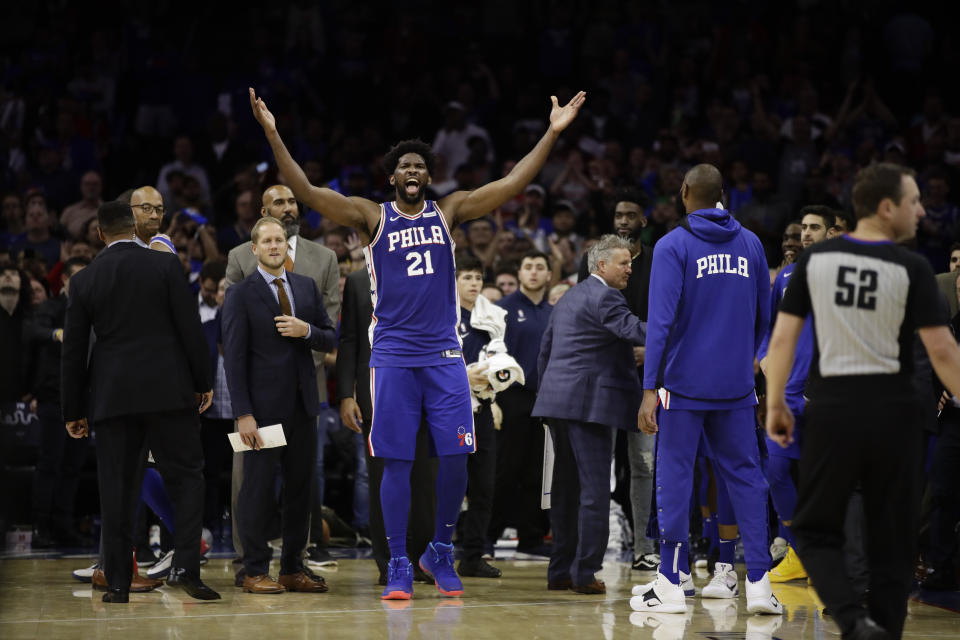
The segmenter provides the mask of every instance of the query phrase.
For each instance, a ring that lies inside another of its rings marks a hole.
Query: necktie
[[[283,315],[293,316],[290,302],[285,289],[283,286],[283,281],[280,277],[273,280],[273,284],[277,286],[279,301]]]
[[[289,272],[293,272],[294,268],[294,262],[291,256],[290,248],[288,244],[288,252],[286,257],[284,266],[285,270]]]

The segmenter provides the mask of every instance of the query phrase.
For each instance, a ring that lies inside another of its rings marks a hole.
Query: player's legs
[[[718,557],[716,561],[734,566],[736,542],[739,535],[736,516],[730,496],[722,475],[718,471],[715,476],[717,495],[717,513]]]
[[[660,572],[675,585],[680,583],[679,572],[689,573],[689,564],[686,551],[689,531],[689,508],[693,487],[693,468],[695,464],[697,448],[703,429],[704,412],[675,409],[668,410],[660,409],[658,413],[659,428],[656,461],[656,485],[657,511],[661,551],[661,561]]]
[[[759,449],[757,444],[755,408],[751,406],[733,410],[712,411],[707,414],[705,432],[719,476],[728,492],[744,547],[745,562],[750,582],[760,581],[770,566],[767,519],[767,483],[761,470]]]
[[[793,530],[801,560],[819,596],[834,617],[842,632],[848,632],[865,613],[859,605],[850,581],[844,570],[844,522],[851,494],[858,480],[863,443],[853,432],[853,425],[868,420],[859,407],[856,415],[838,406],[822,406],[815,401],[808,404],[805,437],[801,455],[798,500],[793,522]]]
[[[422,392],[424,411],[439,461],[436,486],[437,504],[434,539],[421,557],[420,565],[423,570],[434,576],[439,590],[446,595],[460,595],[463,588],[453,566],[452,536],[466,491],[467,481],[467,454],[477,450],[470,394],[465,365],[462,360],[453,364],[415,369],[418,384]]]

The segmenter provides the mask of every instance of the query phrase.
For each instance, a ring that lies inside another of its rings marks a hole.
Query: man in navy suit
[[[555,590],[569,589],[582,594],[605,594],[605,585],[594,576],[601,568],[608,537],[610,485],[609,476],[613,439],[610,427],[630,429],[640,403],[640,388],[632,346],[645,344],[645,325],[629,311],[622,293],[631,272],[630,242],[609,234],[591,248],[588,256],[590,276],[562,296],[554,310],[542,339],[538,364],[540,383],[533,415],[548,418],[555,454],[551,498],[551,519],[554,541],[548,572],[548,589]]]
[[[327,592],[326,583],[303,565],[302,554],[307,542],[317,435],[316,418],[320,410],[312,350],[330,352],[335,346],[335,333],[314,280],[285,270],[287,239],[283,224],[271,217],[263,217],[252,229],[252,250],[258,261],[257,271],[227,290],[222,313],[225,368],[233,411],[242,441],[255,450],[244,453],[244,477],[238,500],[238,519],[246,574],[242,589],[252,593],[278,593],[284,591]],[[274,471],[278,463],[282,468],[282,545],[279,581],[275,581],[267,574],[272,553],[267,540],[267,527],[275,509]],[[258,427],[281,423],[287,446],[264,450]]]

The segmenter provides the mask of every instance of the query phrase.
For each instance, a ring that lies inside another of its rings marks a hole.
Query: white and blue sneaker
[[[768,573],[765,573],[762,579],[756,582],[751,582],[748,577],[746,581],[747,611],[752,614],[757,613],[779,615],[783,613],[783,608],[781,604],[773,593]]]
[[[147,577],[154,579],[164,579],[170,574],[175,551],[172,549],[165,553],[153,566],[147,569]]]
[[[713,577],[708,584],[702,589],[701,594],[702,598],[730,599],[735,598],[739,595],[738,582],[738,577],[732,565],[727,563],[716,562],[715,568]]]
[[[643,612],[670,613],[686,613],[687,607],[683,590],[680,585],[675,585],[666,577],[658,572],[655,580],[647,585],[636,585],[631,592],[635,595],[630,599],[630,606],[634,611]]]

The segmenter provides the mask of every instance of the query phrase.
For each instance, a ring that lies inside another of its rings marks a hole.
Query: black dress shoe
[[[114,589],[110,589],[102,596],[102,601],[106,603],[121,603],[125,604],[129,602],[129,594],[127,590]]]
[[[501,570],[488,564],[483,558],[478,558],[474,560],[461,560],[457,567],[457,572],[460,576],[467,577],[498,578],[502,576]]]
[[[865,616],[858,619],[853,629],[842,635],[843,639],[858,640],[892,640],[892,636],[869,617]]]
[[[200,600],[214,600],[221,599],[220,594],[208,587],[201,581],[199,577],[195,577],[187,573],[185,569],[179,568],[172,570],[166,581],[167,585],[180,587],[192,598]]]
[[[236,587],[243,587],[244,581],[247,576],[245,568],[241,567],[235,574],[235,579],[234,583]]]
[[[427,574],[420,568],[418,564],[414,564],[414,580],[415,582],[433,585],[435,584],[435,580],[431,576]]]

